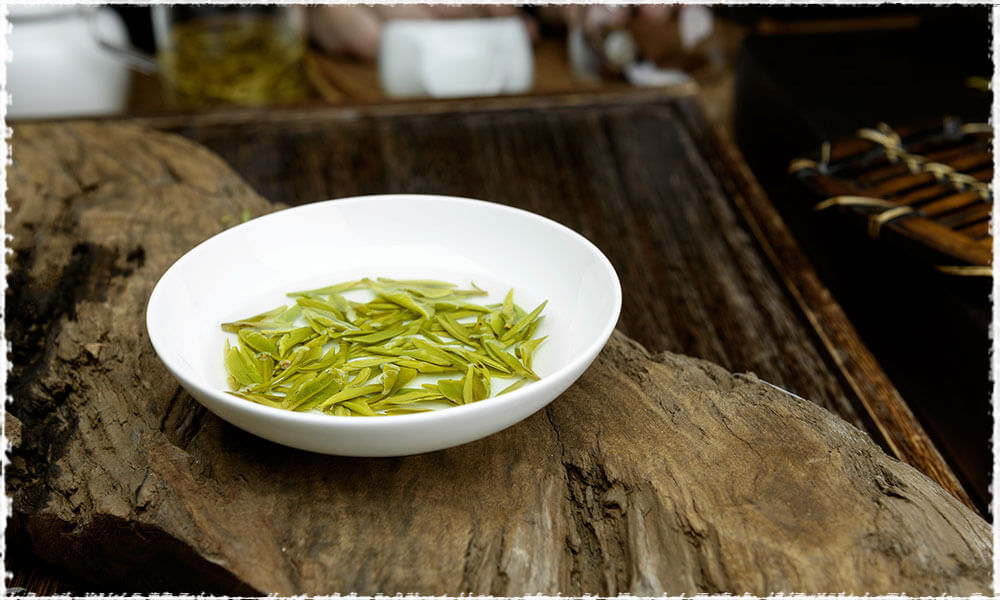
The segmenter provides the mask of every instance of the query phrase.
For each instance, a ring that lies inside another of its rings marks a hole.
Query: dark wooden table
[[[445,102],[412,102],[332,107],[240,110],[138,119],[139,124],[183,135],[217,152],[260,193],[271,201],[295,205],[338,197],[382,193],[431,193],[478,198],[525,208],[561,222],[589,238],[607,254],[621,277],[625,296],[619,329],[654,351],[668,350],[711,360],[736,372],[747,371],[823,406],[866,431],[891,454],[921,469],[966,503],[972,505],[965,490],[801,252],[725,132],[704,119],[695,86],[648,92],[618,91]]]
[[[621,279],[625,296],[618,329],[653,352],[670,351],[710,360],[733,372],[748,372],[818,404],[862,430],[891,455],[918,468],[967,505],[973,506],[965,490],[815,273],[726,135],[705,120],[692,87],[650,92],[615,92],[458,101],[226,110],[133,118],[129,123],[183,135],[218,153],[265,199],[291,205],[364,194],[404,192],[466,196],[525,208],[567,225],[593,241],[611,259]],[[9,308],[20,290],[8,290]]]

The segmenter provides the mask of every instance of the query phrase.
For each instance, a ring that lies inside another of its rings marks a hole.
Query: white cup
[[[125,45],[128,38],[127,28],[119,16],[110,9],[90,6],[20,4],[10,6],[11,33],[8,40],[12,60],[7,67],[7,89],[10,95],[7,117],[13,120],[108,115],[122,112],[128,102],[129,68],[106,49],[107,44]]]
[[[533,76],[533,56],[530,39],[522,20],[517,17],[457,20],[390,20],[384,26],[381,33],[378,57],[379,80],[383,91],[390,97],[457,97],[523,93],[531,87]]]

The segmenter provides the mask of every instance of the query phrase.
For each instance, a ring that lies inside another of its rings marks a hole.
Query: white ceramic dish
[[[440,196],[386,195],[333,200],[283,210],[233,227],[198,245],[172,265],[154,288],[147,309],[147,329],[158,356],[187,391],[212,412],[236,426],[274,442],[314,452],[352,456],[400,456],[442,449],[486,437],[523,419],[550,403],[581,375],[603,347],[616,325],[621,305],[621,286],[611,263],[592,243],[568,228],[533,213],[489,202]],[[285,293],[363,277],[432,278],[467,286],[471,281],[491,293],[482,303],[499,301],[513,287],[517,303],[530,308],[548,299],[538,334],[550,336],[537,350],[534,367],[541,379],[516,391],[471,404],[424,413],[381,417],[339,417],[316,413],[300,413],[263,406],[227,394],[222,350],[226,336],[219,324],[289,303]]]

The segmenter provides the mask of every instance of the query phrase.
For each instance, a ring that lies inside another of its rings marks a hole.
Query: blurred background
[[[613,86],[662,86],[687,81],[695,74],[703,83],[716,78],[740,35],[729,20],[721,21],[705,6],[623,6],[413,5],[395,6],[155,5],[73,6],[11,5],[13,56],[8,88],[13,96],[8,117],[17,119],[146,113],[174,109],[195,109],[227,104],[342,103],[404,97],[448,97],[557,92]]]
[[[8,66],[8,121],[60,118],[145,116],[176,112],[234,110],[246,106],[324,106],[531,94],[564,94],[658,88],[697,93],[707,117],[733,141],[823,280],[958,475],[982,513],[989,518],[991,457],[990,277],[946,277],[933,271],[921,249],[876,239],[812,211],[817,195],[789,172],[790,161],[804,157],[823,163],[823,146],[880,123],[905,127],[934,122],[988,123],[993,105],[990,6],[956,5],[781,6],[761,5],[404,6],[142,5],[87,6],[9,5],[11,62]],[[961,225],[988,231],[989,214],[979,214]]]
[[[661,87],[693,82],[699,86],[709,114],[727,127],[753,108],[735,100],[738,79],[741,94],[757,96],[766,84],[786,94],[798,112],[821,111],[810,123],[828,132],[885,117],[882,106],[891,106],[899,117],[964,109],[984,96],[969,79],[983,86],[992,74],[988,6],[780,6],[645,5],[627,6],[577,5],[373,5],[286,6],[266,5],[133,5],[93,6],[14,4],[9,6],[11,60],[6,87],[13,97],[7,113],[10,120],[136,114],[227,105],[376,102],[392,98],[478,96],[519,93],[552,93],[605,88]]]
[[[266,5],[132,5],[94,6],[10,4],[8,18],[13,26],[8,39],[13,58],[8,67],[9,120],[90,116],[139,115],[231,105],[338,104],[409,98],[484,96],[697,85],[708,115],[736,134],[752,162],[756,145],[779,146],[773,135],[790,136],[788,152],[803,152],[816,142],[892,116],[901,122],[948,113],[981,112],[991,95],[983,90],[991,77],[989,6],[861,6],[565,5],[373,5],[286,6]],[[773,117],[802,117],[806,128],[766,120]],[[751,123],[769,133],[761,136],[740,127]]]

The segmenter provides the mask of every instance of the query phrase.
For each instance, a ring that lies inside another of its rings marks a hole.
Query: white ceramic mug
[[[378,57],[378,72],[381,86],[386,95],[400,97],[447,97],[480,96],[526,92],[533,82],[533,55],[530,39],[524,24],[519,17],[454,20],[391,20],[384,25],[381,33]]]

